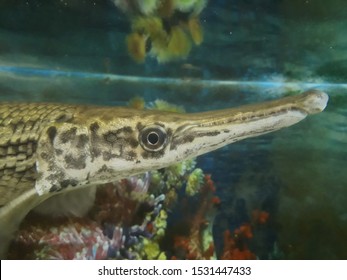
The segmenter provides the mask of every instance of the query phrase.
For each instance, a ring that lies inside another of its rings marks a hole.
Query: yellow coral
[[[127,48],[129,53],[134,60],[139,63],[144,62],[146,54],[146,40],[144,36],[136,32],[127,36]]]
[[[189,12],[194,6],[197,1],[195,0],[175,0],[174,3],[175,3],[175,7],[181,11],[185,12]]]
[[[195,17],[191,18],[190,18],[188,22],[188,28],[189,30],[194,43],[197,45],[199,45],[202,43],[203,39],[203,32],[199,19]]]
[[[156,0],[137,0],[138,6],[140,10],[143,14],[148,15],[152,14],[157,8],[160,1]]]
[[[208,1],[206,0],[132,0],[132,4],[134,11],[132,22],[132,33],[127,38],[127,42],[128,50],[133,59],[138,62],[144,62],[148,52],[157,59],[157,61],[162,63],[187,57],[191,50],[193,41],[195,45],[200,45],[203,40],[203,33],[201,25],[199,21],[198,16]],[[189,14],[189,19],[181,19],[179,16],[179,11]],[[145,48],[151,46],[151,50]],[[121,4],[115,4],[118,6]]]
[[[151,37],[152,41],[152,49],[151,53],[157,58],[158,62],[162,63],[181,58],[185,58],[189,53],[191,49],[191,40],[181,26],[172,26],[169,34],[163,31],[166,35],[161,34],[161,36]]]
[[[136,109],[144,109],[145,105],[145,102],[143,98],[141,97],[136,97],[132,98],[129,102],[129,107]]]
[[[154,102],[153,110],[154,109],[155,109],[163,111],[178,113],[184,113],[185,111],[185,109],[181,106],[176,105],[172,104],[160,99],[156,99]]]
[[[139,32],[142,32],[149,35],[151,37],[156,36],[164,31],[163,30],[162,20],[158,17],[152,16],[154,17],[136,17],[132,22],[132,29]]]
[[[206,7],[207,3],[207,0],[197,0],[194,7],[193,13],[196,15],[200,14],[202,10]]]
[[[189,176],[187,182],[186,189],[185,191],[188,196],[192,196],[196,194],[200,189],[202,182],[203,184],[203,179],[204,175],[202,170],[200,168],[196,168]]]
[[[164,203],[164,207],[169,208],[171,208],[174,204],[175,203],[176,203],[178,196],[176,190],[174,188],[170,188],[168,192],[166,194]]]
[[[168,18],[172,16],[174,12],[174,0],[162,0],[159,5],[158,8],[158,14],[162,17],[164,18]]]
[[[166,256],[164,252],[161,252],[159,245],[157,242],[147,239],[143,239],[143,252],[146,258],[150,260],[161,259],[166,259]]]
[[[161,252],[158,257],[157,259],[160,260],[166,260],[167,258],[165,252]]]
[[[178,26],[174,26],[171,30],[171,34],[168,45],[168,54],[174,57],[186,57],[189,53],[191,49],[191,44],[189,39],[187,35],[182,29],[182,28]]]
[[[196,15],[200,13],[203,10],[207,3],[207,0],[174,0],[174,2],[175,8],[183,12],[192,12]]]
[[[158,229],[166,229],[167,225],[167,216],[168,218],[166,211],[164,210],[160,210],[160,212],[158,216],[155,220],[155,227]]]
[[[162,21],[159,17],[138,17],[133,20],[132,25],[132,29],[139,33],[146,35],[151,42],[152,46],[151,53],[153,56],[157,57],[160,62],[159,57],[166,57],[167,47],[169,36],[165,30],[163,26]]]

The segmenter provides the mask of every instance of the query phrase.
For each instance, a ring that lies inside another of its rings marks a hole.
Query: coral
[[[198,195],[198,208],[193,217],[190,218],[189,230],[188,234],[184,235],[179,234],[174,236],[173,253],[171,259],[216,259],[212,232],[212,228],[214,217],[214,210],[213,195],[215,191],[215,186],[209,175],[205,175],[204,183]]]
[[[198,14],[204,9],[207,3],[207,0],[112,0],[115,6],[124,12],[130,15],[145,15],[143,16],[160,15],[166,17],[172,15],[174,11],[181,11],[179,12]]]
[[[198,2],[195,0],[175,0],[175,4],[177,8],[181,11],[186,12],[190,11],[194,6],[195,2]]]
[[[207,1],[203,0],[195,0],[186,1],[170,0],[120,1],[114,0],[115,5],[125,12],[130,15],[132,32],[126,38],[128,53],[137,63],[143,63],[148,53],[160,62],[166,62],[179,59],[186,58],[192,49],[192,43],[199,46],[203,40],[203,31],[198,16],[206,5]]]
[[[187,186],[189,178],[191,178],[188,193],[196,194],[199,187],[200,176],[204,175],[199,173],[199,168],[196,172],[195,169],[196,163],[195,159],[190,159],[180,163],[172,165],[162,170],[158,171],[152,171],[152,183],[150,187],[150,191],[156,194],[165,193],[166,197],[164,203],[163,203],[165,207],[169,208],[173,207],[176,202],[178,198],[178,193],[182,187]]]
[[[250,225],[249,224],[245,224],[234,230],[233,235],[228,229],[224,233],[224,245],[223,252],[221,256],[221,260],[249,260],[256,259],[256,255],[248,249],[247,241],[253,237]]]
[[[185,109],[181,106],[176,105],[172,104],[160,99],[156,99],[153,104],[152,104],[150,108],[153,109],[170,112],[180,113],[184,113],[185,111]]]
[[[182,27],[178,26],[173,26],[171,30],[166,51],[161,53],[161,56],[158,57],[159,61],[164,61],[173,59],[181,57],[185,58],[189,53],[191,49],[191,43],[188,36],[187,35],[184,31]]]
[[[261,211],[258,209],[252,211],[252,220],[256,223],[260,224],[264,224],[268,221],[269,217],[269,213],[265,211]]]
[[[175,0],[175,8],[183,12],[192,12],[195,14],[199,14],[207,4],[207,0]]]
[[[196,44],[194,45],[199,45],[202,43],[203,39],[203,32],[199,19],[195,17],[193,17],[188,20],[188,28],[194,43]]]
[[[145,102],[143,98],[141,97],[135,97],[131,99],[128,104],[129,104],[129,107],[140,110],[144,109],[145,105]]]
[[[130,12],[131,8],[131,4],[130,2],[132,1],[122,0],[111,0],[114,4],[117,7],[122,11],[126,13],[129,12]]]
[[[152,233],[155,234],[155,240],[164,236],[167,225],[167,220],[168,216],[165,210],[160,210],[159,214],[156,218],[153,224],[154,224],[153,228]]]
[[[175,0],[162,0],[158,7],[158,8],[157,12],[159,16],[165,19],[165,18],[169,18],[173,15],[175,7],[174,8],[175,2],[174,4]]]
[[[162,36],[167,36],[164,32],[164,28],[162,20],[158,17],[135,17],[132,21],[132,26],[131,26],[134,31],[138,31],[140,33],[147,34],[152,37],[155,38]]]
[[[103,231],[97,223],[93,221],[87,220],[70,219],[56,226],[48,227],[40,225],[31,226],[29,229],[22,231],[17,240],[22,249],[27,247],[31,248],[35,248],[31,254],[25,257],[44,259],[105,259],[111,256],[115,257],[119,257],[119,253],[124,241],[121,228],[115,228],[111,236],[106,236]],[[31,236],[30,240],[24,237]]]
[[[193,170],[188,177],[186,187],[185,193],[189,196],[194,196],[199,190],[203,182],[204,175],[202,170],[199,168],[195,168],[197,169]]]
[[[128,35],[126,39],[127,43],[127,46],[129,53],[134,60],[139,63],[144,62],[146,54],[146,40],[145,36],[139,33],[133,33],[129,35]]]
[[[157,8],[160,3],[160,1],[156,0],[140,0],[142,1],[137,1],[139,7],[141,12],[142,13],[146,15],[152,14]]]
[[[252,211],[252,218],[250,223],[244,223],[234,230],[232,234],[230,230],[224,231],[224,244],[223,251],[220,258],[223,259],[243,260],[244,259],[256,259],[257,257],[249,248],[250,241],[254,238],[254,230],[268,222],[269,217],[269,213],[262,210],[256,209]]]
[[[11,251],[10,258],[61,259],[166,259],[168,255],[172,258],[191,259],[211,259],[215,258],[212,230],[214,211],[214,206],[219,204],[219,200],[214,194],[215,188],[210,176],[205,175],[200,188],[196,188],[194,193],[190,199],[194,199],[197,209],[190,209],[188,221],[189,235],[175,235],[171,250],[163,250],[163,240],[172,234],[168,224],[169,212],[178,210],[186,212],[181,205],[191,206],[191,203],[185,204],[167,203],[171,193],[175,195],[175,202],[179,197],[179,192],[187,182],[187,178],[194,178],[194,186],[198,183],[203,173],[201,169],[195,169],[196,161],[190,160],[178,165],[164,169],[163,173],[157,172],[149,172],[140,176],[134,176],[123,180],[116,184],[108,184],[98,189],[95,204],[88,216],[82,219],[73,218],[60,220],[41,217],[33,214],[22,227]]]
[[[142,258],[142,259],[155,260],[153,259],[165,260],[166,258],[166,257],[165,253],[161,251],[158,243],[151,241],[153,240],[144,239],[143,243]]]
[[[156,187],[156,189],[162,191],[166,189],[170,189],[172,187],[178,189],[182,187],[191,173],[192,173],[195,168],[196,163],[195,159],[189,159],[176,164],[170,166],[161,171],[153,171],[152,174],[153,178],[153,183]]]

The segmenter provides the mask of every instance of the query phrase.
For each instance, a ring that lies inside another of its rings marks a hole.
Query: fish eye
[[[160,126],[154,125],[146,127],[145,128],[141,130],[139,138],[141,146],[146,150],[149,151],[158,151],[164,148],[166,143],[167,138],[167,134],[164,128]]]

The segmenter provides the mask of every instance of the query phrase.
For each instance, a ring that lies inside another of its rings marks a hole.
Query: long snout
[[[304,119],[307,115],[319,113],[325,109],[328,101],[328,95],[321,91],[315,90],[311,90],[302,94],[262,103],[234,108],[207,112],[190,114],[187,116],[187,120],[180,125],[173,136],[170,147],[171,150],[177,150],[179,154],[185,154],[190,153],[192,157],[214,150],[225,145],[247,138],[253,137],[281,129],[295,124]]]

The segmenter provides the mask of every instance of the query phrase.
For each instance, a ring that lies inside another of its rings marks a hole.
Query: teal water
[[[127,54],[124,39],[129,29],[128,18],[107,1],[95,1],[96,6],[71,0],[65,8],[56,1],[3,1],[0,5],[0,100],[65,102],[91,104],[126,105],[130,98],[141,96],[149,103],[159,98],[185,107],[187,111],[202,111],[235,106],[272,99],[314,88],[326,91],[330,97],[328,107],[323,113],[311,117],[299,124],[272,134],[246,140],[200,157],[197,162],[215,181],[222,202],[215,219],[214,234],[216,240],[220,240],[224,229],[232,230],[249,220],[253,209],[263,209],[271,214],[267,227],[258,229],[250,246],[260,259],[276,258],[295,259],[347,259],[347,151],[347,40],[345,34],[347,23],[347,7],[342,0],[322,1],[269,1],[211,1],[200,15],[206,38],[200,47],[195,47],[186,59],[160,65],[153,59],[147,59],[144,64],[136,64]],[[224,245],[217,242],[217,251]]]

